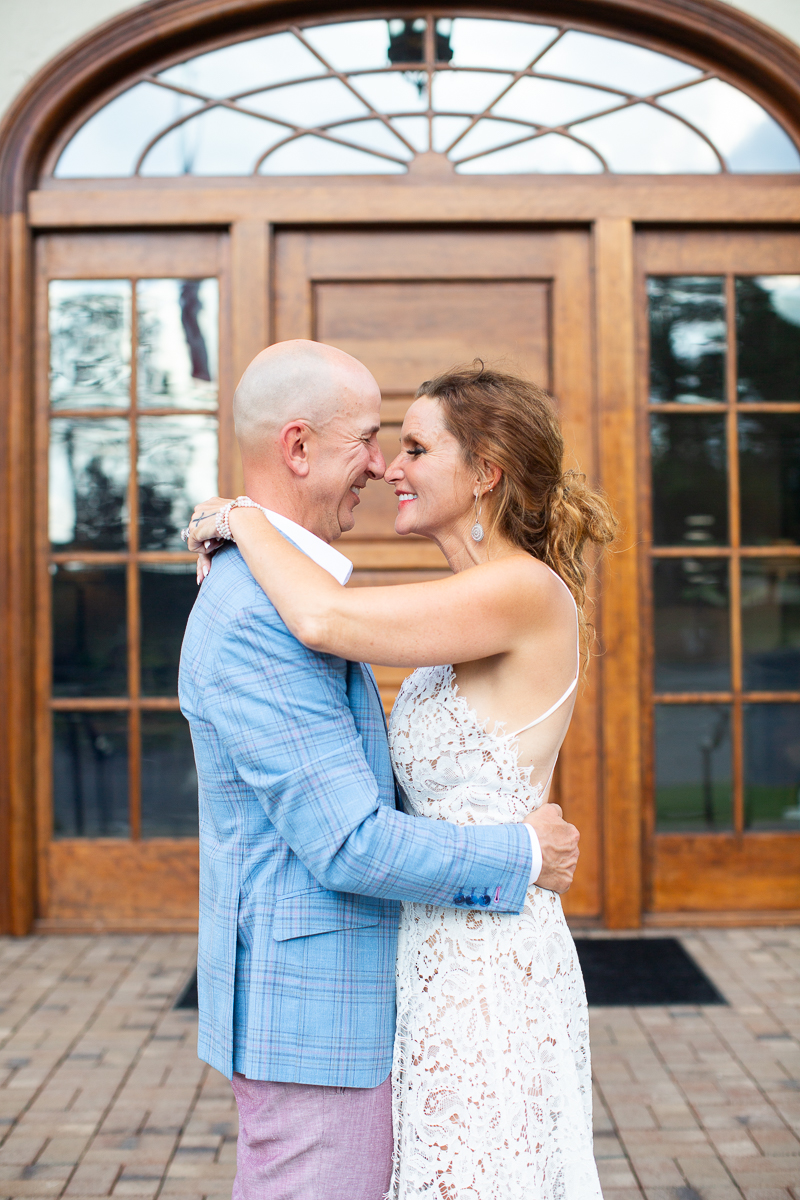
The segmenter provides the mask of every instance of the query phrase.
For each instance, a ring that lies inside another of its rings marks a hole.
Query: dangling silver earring
[[[482,524],[480,523],[481,507],[478,494],[475,495],[475,520],[471,532],[472,539],[476,542],[481,542],[484,537],[484,530]]]

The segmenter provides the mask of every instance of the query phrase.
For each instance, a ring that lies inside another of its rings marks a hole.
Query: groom
[[[180,705],[191,726],[200,786],[199,1056],[231,1079],[241,1119],[233,1200],[380,1200],[389,1184],[392,1147],[390,1080],[395,1014],[394,976],[399,900],[519,914],[532,881],[560,893],[569,887],[577,858],[578,831],[563,821],[557,805],[545,805],[522,824],[470,827],[409,817],[397,803],[381,702],[370,667],[309,651],[292,636],[232,545],[217,555],[189,619],[181,658]],[[247,494],[265,507],[282,533],[344,584],[353,567],[331,544],[354,525],[354,510],[369,479],[381,479],[386,466],[378,445],[380,391],[368,369],[347,354],[319,343],[296,341],[274,345],[255,358],[236,389],[234,410]]]

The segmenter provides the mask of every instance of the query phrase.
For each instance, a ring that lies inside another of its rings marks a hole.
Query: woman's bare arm
[[[531,612],[536,611],[544,625],[557,610],[554,588],[559,587],[547,570],[524,553],[477,566],[442,580],[398,586],[347,589],[284,538],[258,509],[238,508],[230,512],[231,530],[250,570],[294,635],[309,648],[355,661],[406,667],[464,662],[512,651],[530,627]],[[190,547],[201,549],[204,538],[213,537],[213,521],[197,524]]]

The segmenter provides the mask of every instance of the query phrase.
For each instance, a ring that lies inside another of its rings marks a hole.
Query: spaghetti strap
[[[554,571],[548,567],[551,572],[567,590],[575,608],[576,624],[576,647],[577,661],[576,674],[572,682],[564,693],[546,712],[508,736],[513,740],[521,734],[543,722],[560,708],[572,694],[577,686],[580,675],[580,629],[578,621],[578,610],[573,596],[563,579]]]

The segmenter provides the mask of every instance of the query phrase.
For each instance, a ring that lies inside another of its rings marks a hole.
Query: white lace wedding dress
[[[402,905],[397,962],[398,1021],[393,1071],[394,1168],[389,1200],[603,1200],[592,1151],[591,1084],[587,1009],[582,976],[559,896],[532,886],[520,916],[410,903]],[[420,668],[405,680],[390,719],[390,745],[395,772],[410,814],[474,825],[519,821],[544,798],[573,707],[565,703],[576,685],[536,723],[534,768],[519,767],[516,735],[486,730],[457,691],[451,667]]]

